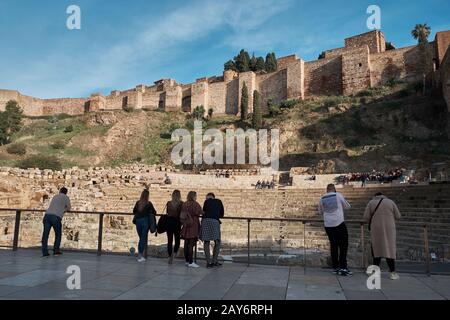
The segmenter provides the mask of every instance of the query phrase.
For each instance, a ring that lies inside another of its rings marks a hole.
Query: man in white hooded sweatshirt
[[[342,194],[336,192],[335,184],[329,184],[327,187],[327,193],[320,198],[318,209],[319,213],[323,216],[325,229],[330,242],[330,248],[332,261],[333,273],[345,276],[350,276],[353,274],[348,270],[347,263],[348,237],[348,231],[344,219],[344,210],[351,207]]]

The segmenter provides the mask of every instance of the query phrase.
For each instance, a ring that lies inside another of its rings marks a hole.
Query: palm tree
[[[428,38],[431,32],[431,28],[425,23],[426,24],[416,24],[415,28],[411,31],[411,33],[415,40],[416,39],[417,39],[419,44],[425,43],[428,42]]]
[[[415,28],[411,32],[413,37],[418,40],[419,47],[421,51],[422,58],[423,74],[422,73],[423,83],[422,85],[423,89],[423,93],[425,96],[426,90],[426,74],[429,68],[429,60],[431,59],[428,46],[428,38],[431,32],[431,27],[426,24],[416,24]]]

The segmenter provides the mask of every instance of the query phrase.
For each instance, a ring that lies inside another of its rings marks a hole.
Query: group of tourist
[[[339,181],[345,186],[351,182],[361,182],[361,187],[365,187],[367,182],[388,183],[401,179],[404,173],[404,169],[398,168],[382,172],[380,171],[363,172],[351,173],[339,177]]]
[[[256,184],[255,185],[255,189],[275,189],[275,182],[273,181],[269,182],[268,180],[266,181],[264,181],[258,180]]]
[[[167,233],[167,241],[168,263],[172,265],[174,257],[177,256],[180,245],[180,239],[184,239],[184,254],[186,266],[194,268],[200,267],[194,261],[194,248],[200,238],[204,243],[204,250],[208,268],[221,266],[218,260],[220,249],[221,234],[220,225],[220,219],[224,217],[224,208],[221,200],[215,198],[214,193],[208,193],[202,208],[197,201],[197,195],[195,191],[190,191],[187,195],[186,201],[182,201],[181,191],[174,190],[171,197],[171,200],[166,203],[165,209],[165,213],[156,225],[156,212],[149,198],[149,191],[146,189],[142,192],[140,200],[136,202],[133,212],[135,217],[134,220],[139,238],[138,251],[138,262],[145,262],[144,251],[148,242],[148,233],[160,230]],[[211,258],[210,244],[214,240],[214,248],[213,255]],[[202,217],[201,223],[199,218]]]
[[[165,206],[165,213],[156,224],[156,211],[150,199],[150,192],[145,188],[133,209],[134,216],[133,220],[139,237],[138,250],[138,262],[146,261],[144,254],[147,244],[149,231],[153,233],[160,229],[167,233],[167,243],[168,263],[172,264],[180,247],[180,239],[184,239],[184,259],[187,267],[196,268],[200,266],[194,262],[193,252],[198,240],[203,241],[207,269],[221,266],[218,260],[221,242],[221,223],[220,219],[224,217],[224,207],[222,201],[216,198],[213,193],[208,193],[202,207],[197,201],[197,195],[195,191],[190,191],[184,202],[179,190],[173,191],[171,198]],[[390,279],[395,280],[400,277],[395,271],[396,245],[396,233],[395,220],[400,219],[401,215],[395,203],[382,194],[378,192],[373,199],[369,201],[364,212],[363,219],[368,223],[371,234],[371,247],[373,259],[373,265],[379,266],[382,258],[386,258],[390,273]],[[347,265],[348,231],[344,219],[344,210],[349,209],[351,206],[341,193],[337,192],[334,184],[328,184],[326,194],[319,199],[318,211],[323,217],[325,230],[329,239],[333,273],[343,276],[351,276],[352,274]],[[44,229],[42,239],[42,253],[45,258],[49,256],[47,244],[51,227],[55,232],[54,255],[62,254],[60,250],[62,227],[61,221],[65,212],[70,211],[71,205],[66,188],[61,188],[60,193],[53,197],[44,217]],[[214,249],[212,257],[210,249],[211,241],[214,241]]]
[[[379,266],[382,258],[386,258],[387,263],[390,271],[390,279],[395,280],[399,279],[399,275],[395,270],[396,246],[396,231],[395,220],[400,219],[401,215],[396,204],[381,193],[376,193],[374,198],[370,200],[366,207],[363,218],[368,224],[371,235],[371,248],[373,259],[373,265]],[[344,210],[352,207],[346,200],[341,193],[337,192],[334,184],[329,184],[325,195],[320,198],[319,205],[319,213],[323,215],[325,230],[329,239],[333,271],[336,275],[349,276],[353,273],[347,268],[348,232],[344,219]]]

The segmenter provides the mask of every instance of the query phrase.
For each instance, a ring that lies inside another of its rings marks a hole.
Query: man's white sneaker
[[[399,274],[396,272],[391,272],[389,277],[391,281],[392,280],[399,280]]]
[[[137,261],[140,262],[144,262],[147,260],[143,257],[139,257]]]
[[[189,263],[187,262],[185,262],[185,266],[188,267],[189,265]]]
[[[189,264],[188,267],[193,268],[199,268],[199,264],[198,266],[197,264],[193,262],[194,263]]]

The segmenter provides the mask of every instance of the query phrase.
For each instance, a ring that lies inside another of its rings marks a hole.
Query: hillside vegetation
[[[391,83],[390,85],[369,89],[351,97],[336,96],[328,97],[317,97],[304,101],[286,101],[279,105],[268,105],[270,113],[263,116],[263,128],[279,128],[281,135],[281,169],[288,169],[293,166],[312,167],[312,172],[325,173],[389,168],[400,166],[413,169],[428,166],[434,162],[449,161],[450,157],[448,134],[448,115],[444,101],[438,95],[421,96],[413,86],[400,83]],[[192,128],[192,120],[184,113],[167,113],[159,111],[136,111],[128,110],[84,115],[75,117],[64,115],[55,117],[25,118],[21,129],[12,135],[10,144],[0,147],[0,165],[28,167],[37,158],[40,167],[46,167],[46,157],[50,167],[55,168],[55,160],[63,167],[116,166],[127,163],[170,164],[171,132],[178,127]],[[207,128],[247,128],[252,126],[251,120],[241,121],[238,116],[213,116],[207,120]]]

